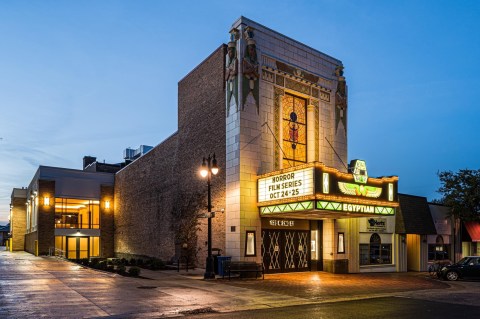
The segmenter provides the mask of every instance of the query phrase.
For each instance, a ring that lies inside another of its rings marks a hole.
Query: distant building
[[[10,238],[9,233],[10,235],[10,224],[8,224],[4,226],[0,226],[0,246],[4,246],[6,245],[6,241]]]
[[[12,211],[11,215],[12,243],[12,250],[24,250],[37,255],[55,254],[72,259],[76,259],[92,257],[113,257],[113,196],[114,174],[103,172],[95,172],[44,166],[40,166],[29,185],[26,189],[14,189],[11,203]]]

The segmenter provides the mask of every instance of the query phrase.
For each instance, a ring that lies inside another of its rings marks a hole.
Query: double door
[[[88,258],[89,256],[89,237],[77,237],[79,236],[71,237],[67,236],[67,241],[66,254],[68,259],[79,259]]]
[[[264,268],[267,273],[287,272],[306,271],[310,270],[310,232],[305,230],[282,230],[264,229],[262,232],[262,253]]]

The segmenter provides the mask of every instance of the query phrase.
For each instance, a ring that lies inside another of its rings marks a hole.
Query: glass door
[[[89,258],[89,237],[79,237],[75,236],[77,237],[67,237],[67,258],[70,259],[78,259]]]

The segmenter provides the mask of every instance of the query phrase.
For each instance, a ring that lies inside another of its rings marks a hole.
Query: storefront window
[[[99,229],[99,201],[93,200],[78,199],[56,198],[55,201],[55,228],[60,228],[94,229]]]
[[[391,264],[391,257],[392,253],[391,244],[382,244],[380,236],[376,233],[371,235],[369,244],[360,244],[360,265],[388,264]]]
[[[306,163],[306,100],[289,94],[284,94],[282,101],[283,105],[282,120],[283,135],[282,140],[282,147],[284,154],[283,163],[283,167],[286,168]]]
[[[449,245],[445,245],[444,242],[442,235],[438,235],[436,239],[436,243],[434,244],[429,244],[428,247],[428,257],[429,261],[444,260],[449,259]]]

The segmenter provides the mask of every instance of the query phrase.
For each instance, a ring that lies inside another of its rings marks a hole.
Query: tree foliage
[[[191,261],[195,261],[198,250],[197,243],[197,233],[199,229],[199,213],[204,205],[204,196],[198,193],[191,193],[183,191],[177,192],[176,199],[171,212],[174,222],[170,225],[171,229],[174,233],[176,245],[180,245],[184,250],[182,254],[187,254]]]
[[[474,170],[464,169],[457,172],[448,171],[444,171],[437,173],[441,183],[441,186],[438,191],[443,197],[439,200],[445,205],[451,207],[452,211],[451,210],[452,215],[465,221],[474,220],[480,220],[480,170]]]

